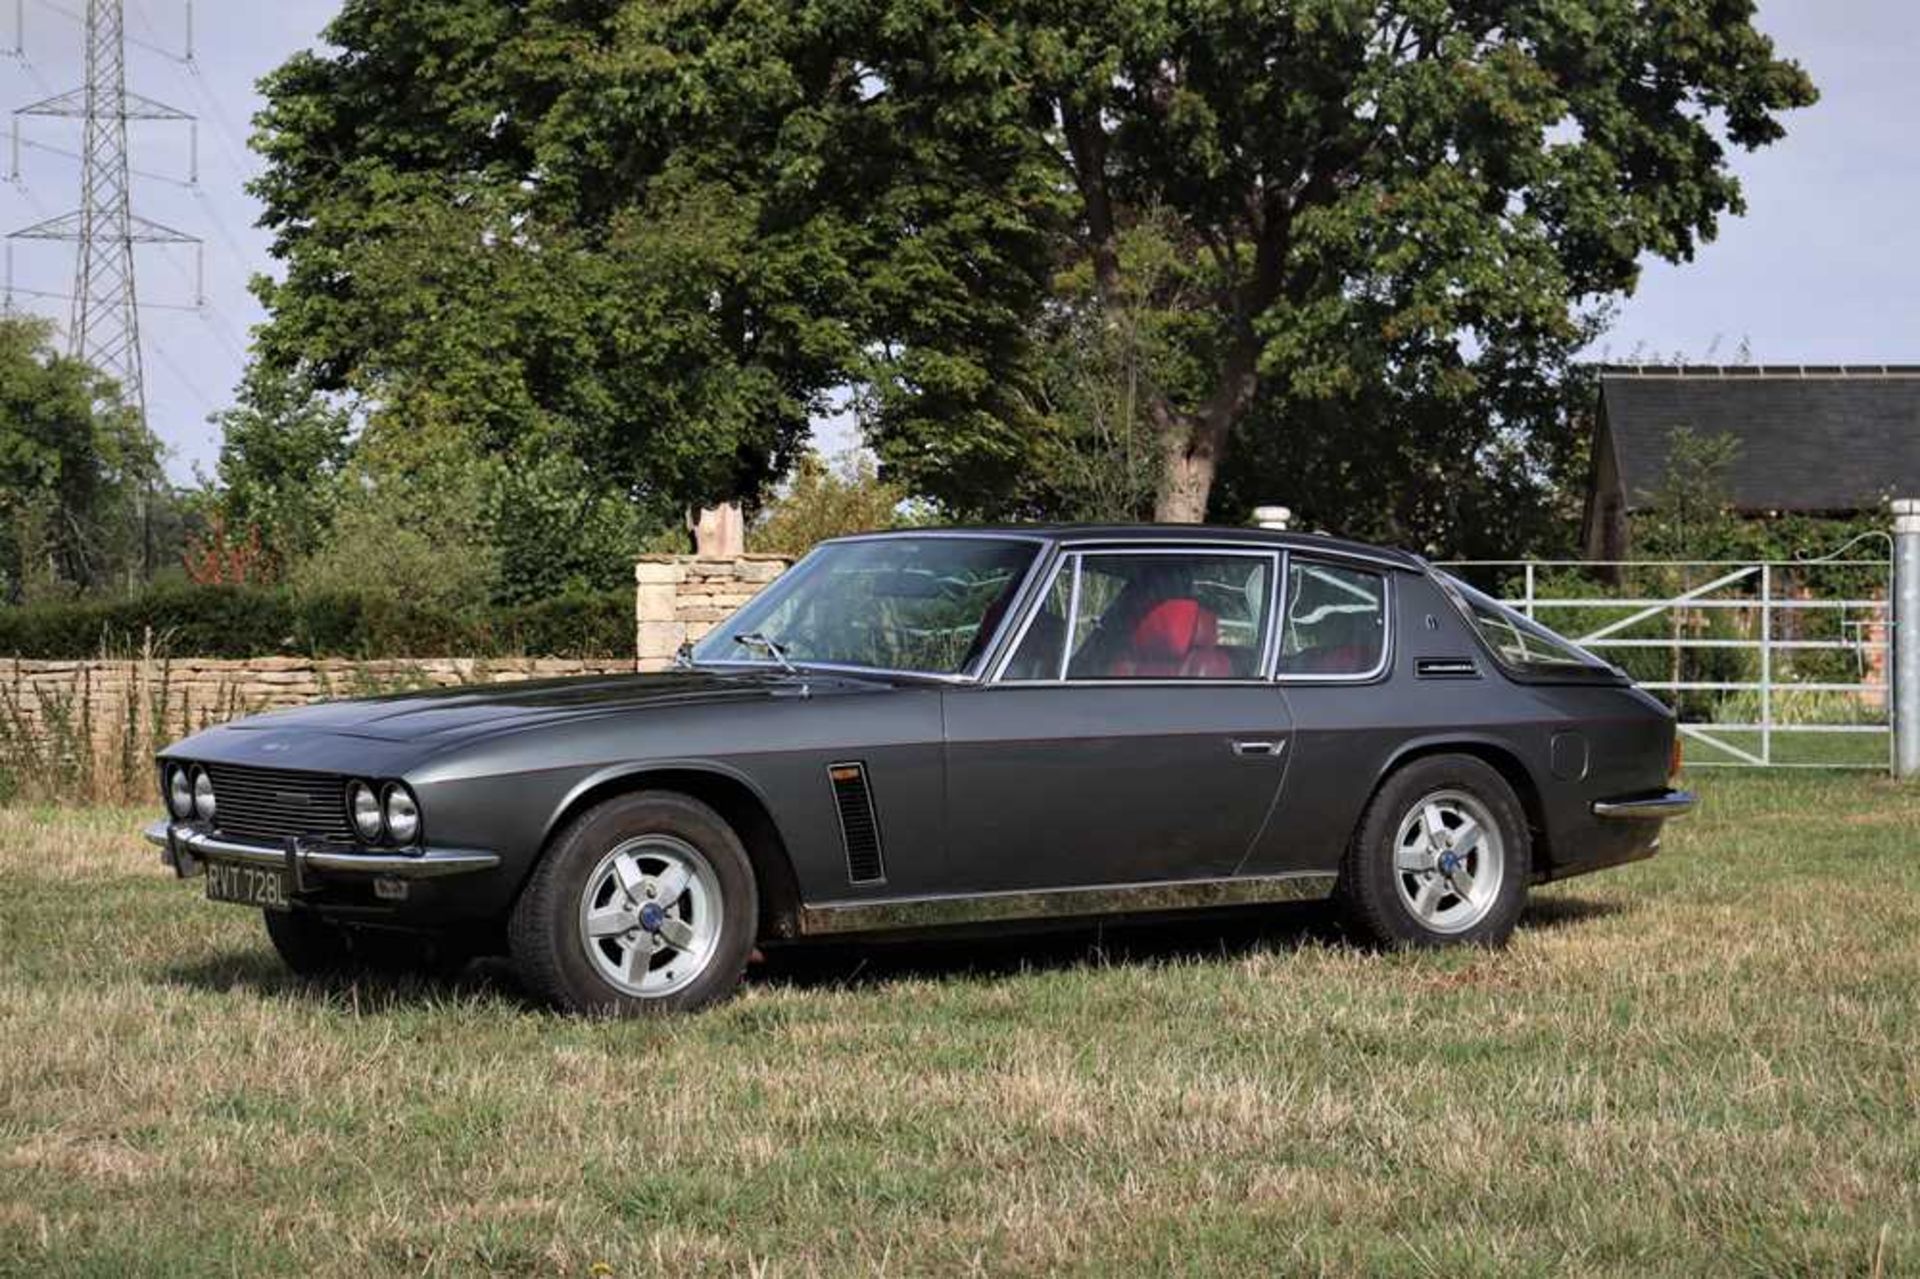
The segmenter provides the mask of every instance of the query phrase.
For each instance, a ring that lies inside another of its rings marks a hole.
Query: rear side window
[[[1387,631],[1387,583],[1384,573],[1294,558],[1289,563],[1286,618],[1282,634],[1279,669],[1283,676],[1314,677],[1363,677],[1377,673],[1385,660]]]
[[[1512,668],[1549,672],[1577,668],[1605,670],[1608,664],[1528,618],[1451,576],[1434,574],[1442,588],[1501,661]]]

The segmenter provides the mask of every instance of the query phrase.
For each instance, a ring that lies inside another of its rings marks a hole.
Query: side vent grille
[[[885,876],[878,826],[864,765],[857,762],[831,764],[828,769],[841,828],[847,861],[849,881],[855,884],[883,883]]]
[[[1478,669],[1471,658],[1438,657],[1417,658],[1416,665],[1416,677],[1426,679],[1449,679],[1478,678]]]

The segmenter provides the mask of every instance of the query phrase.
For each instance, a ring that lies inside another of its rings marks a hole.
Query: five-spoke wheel
[[[508,929],[509,950],[522,981],[533,993],[569,1010],[618,1015],[702,1006],[730,993],[740,980],[754,942],[759,907],[756,883],[748,855],[732,827],[708,805],[677,791],[645,791],[614,797],[577,815],[551,841],[514,908]]]
[[[1510,784],[1487,762],[1465,755],[1435,755],[1416,760],[1393,772],[1379,787],[1362,818],[1342,866],[1339,897],[1349,923],[1371,940],[1397,948],[1458,943],[1499,944],[1510,934],[1524,904],[1530,860],[1530,832],[1523,809]]]
[[[1468,792],[1448,788],[1419,798],[1403,819],[1395,845],[1396,882],[1404,905],[1427,927],[1438,933],[1461,933],[1480,921],[1498,900],[1505,872],[1505,852],[1496,822],[1484,804]]]
[[[721,923],[718,907],[721,892],[716,872],[696,847],[673,835],[649,834],[623,842],[605,855],[589,877],[580,901],[580,935],[587,952],[602,976],[614,987],[637,997],[657,997],[673,993],[698,977],[713,957]]]

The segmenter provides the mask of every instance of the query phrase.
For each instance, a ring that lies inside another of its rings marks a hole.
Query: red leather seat
[[[1218,616],[1188,597],[1161,600],[1148,609],[1133,628],[1130,651],[1113,662],[1108,671],[1109,676],[1148,678],[1232,678],[1234,671],[1231,655],[1218,646]]]

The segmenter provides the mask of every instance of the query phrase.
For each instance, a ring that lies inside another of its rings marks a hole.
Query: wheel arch
[[[1551,835],[1543,797],[1537,780],[1516,752],[1506,743],[1487,738],[1450,736],[1408,743],[1389,759],[1375,780],[1372,794],[1399,770],[1421,759],[1450,754],[1463,755],[1480,760],[1500,774],[1518,798],[1529,825],[1531,874],[1538,881],[1552,866]]]
[[[601,773],[577,785],[557,809],[543,832],[539,852],[528,868],[528,876],[546,854],[556,834],[581,813],[609,799],[646,790],[672,791],[687,795],[715,810],[740,838],[751,862],[759,894],[760,936],[785,937],[796,935],[800,895],[787,844],[763,794],[743,775],[708,762],[675,762],[632,767]]]

